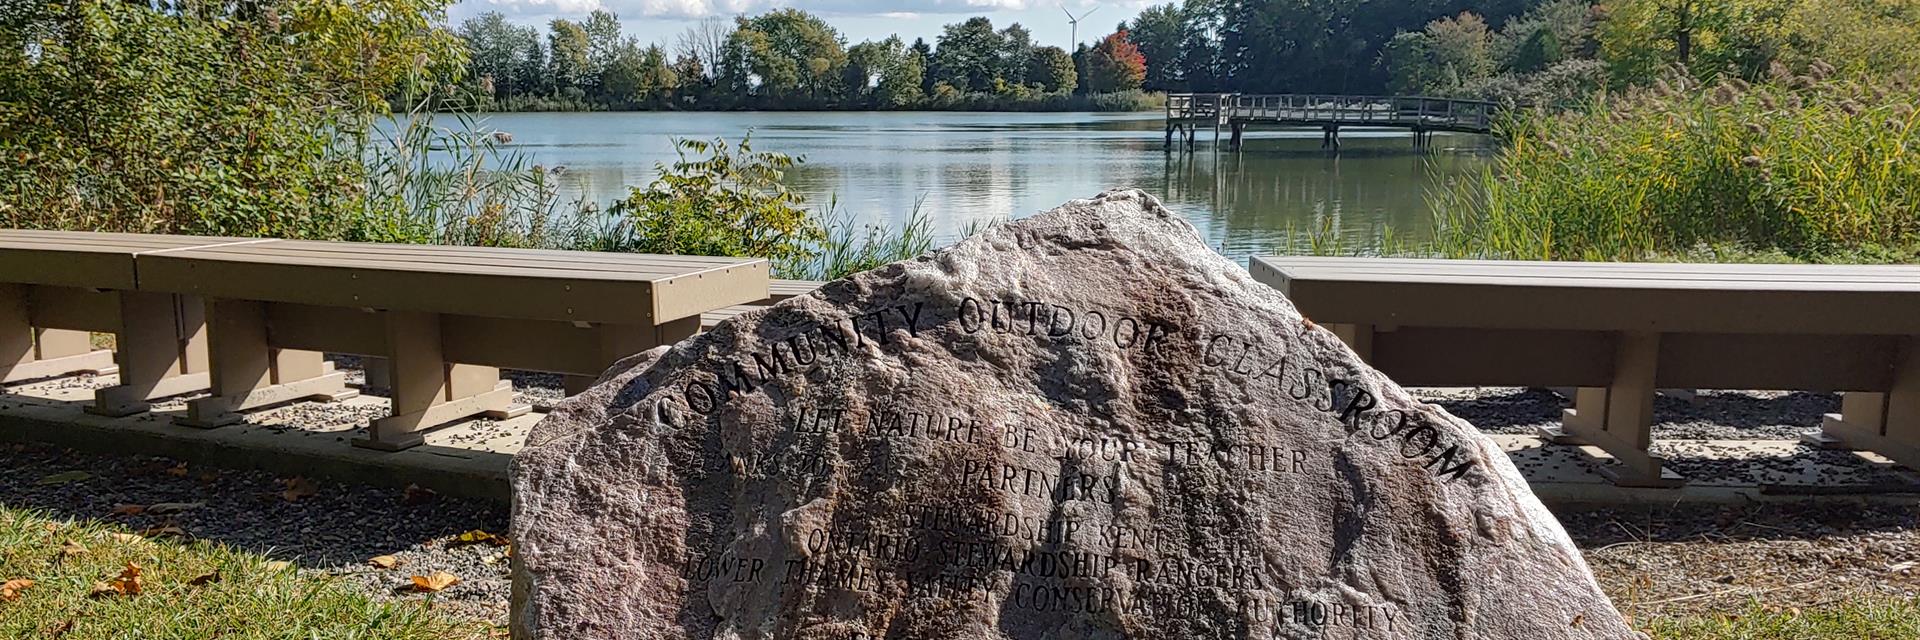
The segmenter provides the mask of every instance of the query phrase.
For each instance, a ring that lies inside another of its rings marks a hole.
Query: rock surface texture
[[[628,358],[540,423],[514,464],[515,634],[522,638],[869,639],[1333,638],[1480,639],[1628,638],[1636,636],[1600,590],[1581,556],[1500,451],[1468,424],[1414,399],[1243,269],[1210,250],[1189,224],[1140,191],[1115,191],[994,229],[944,250],[847,278],[675,345]]]

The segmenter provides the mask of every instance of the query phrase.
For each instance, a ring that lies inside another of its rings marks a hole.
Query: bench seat
[[[1914,355],[1920,330],[1920,266],[1593,263],[1300,257],[1254,257],[1249,263],[1254,277],[1283,291],[1306,317],[1331,329],[1372,364],[1402,384],[1417,386],[1511,385],[1577,387],[1574,409],[1568,410],[1558,441],[1596,444],[1622,462],[1616,478],[1625,485],[1666,486],[1676,482],[1649,453],[1652,395],[1657,387],[1847,391],[1843,413],[1829,416],[1816,442],[1875,450],[1909,466],[1920,466],[1920,359]]]

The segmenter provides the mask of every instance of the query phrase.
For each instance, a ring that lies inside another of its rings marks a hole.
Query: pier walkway
[[[1323,132],[1322,148],[1339,149],[1339,129],[1343,126],[1394,127],[1412,130],[1417,149],[1429,145],[1433,131],[1489,134],[1499,105],[1494,102],[1417,96],[1352,96],[1297,94],[1169,94],[1166,101],[1165,145],[1170,151],[1178,142],[1191,152],[1199,129],[1211,128],[1217,148],[1223,128],[1229,133],[1228,150],[1239,150],[1245,129],[1256,124],[1295,127],[1320,126]]]

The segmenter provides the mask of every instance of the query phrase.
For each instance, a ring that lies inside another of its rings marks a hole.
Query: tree
[[[1028,76],[1030,82],[1040,87],[1042,91],[1072,93],[1078,86],[1077,74],[1072,57],[1061,48],[1050,46],[1035,49],[1031,60]]]
[[[557,18],[550,23],[548,39],[548,66],[547,75],[556,95],[581,95],[589,80],[589,36],[580,24]]]
[[[995,75],[997,80],[1007,85],[1022,86],[1028,84],[1028,71],[1034,48],[1033,40],[1029,30],[1016,22],[1000,31],[999,36],[1000,49],[995,61]]]
[[[11,2],[0,13],[0,227],[51,227],[87,230],[364,240],[389,238],[390,226],[363,207],[368,170],[361,155],[395,95],[457,80],[468,61],[457,36],[443,28],[445,2],[438,0],[365,0],[348,3],[155,3],[114,0],[70,0],[63,2]]]
[[[473,81],[489,84],[492,97],[500,98],[532,92],[537,86],[538,74],[528,74],[529,56],[539,53],[539,36],[536,29],[509,24],[499,12],[487,12],[463,22],[458,32],[468,52],[467,78]]]
[[[621,28],[616,14],[602,10],[591,11],[587,20],[579,25],[585,35],[587,47],[586,54],[587,60],[586,77],[588,85],[597,85],[601,77],[618,57],[637,55],[636,44],[621,38]]]
[[[1186,43],[1186,17],[1180,7],[1172,4],[1147,7],[1134,19],[1128,28],[1132,40],[1139,48],[1147,63],[1144,87],[1153,90],[1170,90],[1183,87],[1181,61],[1182,48]]]
[[[1128,31],[1120,29],[1104,38],[1086,54],[1089,92],[1104,93],[1140,89],[1146,72],[1146,61],[1136,45],[1130,43]]]
[[[761,96],[786,101],[802,96],[817,101],[835,97],[847,57],[839,33],[818,17],[798,9],[782,9],[750,18],[739,18],[724,54],[739,58],[723,63],[759,76]]]
[[[1004,35],[995,31],[989,18],[975,17],[960,23],[946,25],[936,42],[933,65],[937,81],[946,83],[961,91],[992,91],[1002,69],[1000,59],[1005,46]]]
[[[717,17],[709,17],[701,20],[681,34],[678,38],[675,52],[678,66],[688,69],[699,69],[703,71],[698,77],[683,77],[681,81],[700,80],[711,87],[713,79],[712,73],[721,67],[726,44],[734,28],[727,20]],[[678,63],[681,59],[691,61],[686,63]]]

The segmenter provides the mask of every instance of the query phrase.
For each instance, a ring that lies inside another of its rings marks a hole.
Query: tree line
[[[1147,63],[1124,27],[1074,52],[1035,43],[1029,30],[1017,23],[999,29],[985,16],[947,25],[933,43],[918,38],[909,44],[897,36],[847,46],[845,37],[820,17],[792,8],[730,19],[708,18],[688,28],[670,45],[642,43],[621,33],[616,15],[596,10],[583,21],[553,20],[543,36],[535,27],[512,24],[493,11],[465,21],[456,31],[470,51],[467,75],[463,95],[481,108],[524,109],[834,109],[946,108],[971,105],[1014,108],[1076,103],[1071,98],[1137,92],[1142,86]]]

